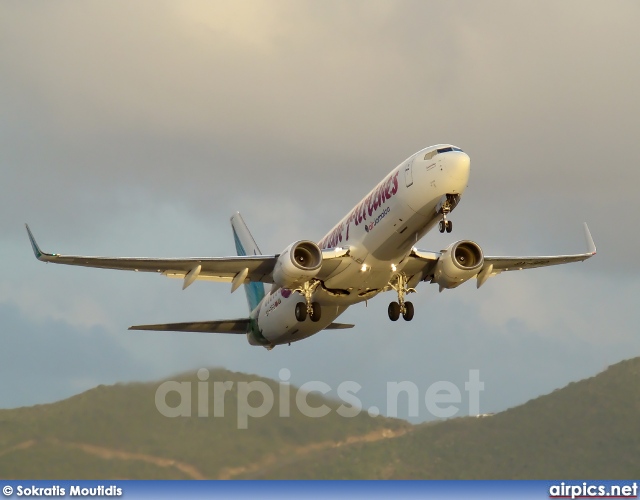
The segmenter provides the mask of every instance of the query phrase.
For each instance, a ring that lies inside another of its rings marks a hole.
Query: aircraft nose
[[[449,175],[450,179],[457,187],[456,191],[461,192],[467,187],[470,171],[470,159],[468,155],[461,151],[454,151],[446,153],[446,170]]]

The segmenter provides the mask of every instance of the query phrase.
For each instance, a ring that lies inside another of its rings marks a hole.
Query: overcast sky
[[[344,379],[360,382],[363,404],[385,407],[387,381],[413,380],[424,392],[431,383],[448,379],[463,389],[469,369],[479,369],[485,386],[480,410],[499,411],[598,372],[613,362],[640,355],[638,254],[640,89],[640,4],[636,1],[325,1],[182,1],[0,2],[0,332],[0,408],[55,401],[104,382],[159,379],[188,369],[216,366],[277,378],[280,368],[290,368],[295,385],[318,379],[334,387]],[[411,323],[387,321],[388,294],[351,308],[340,319],[358,324],[352,331],[320,333],[310,339],[268,352],[234,336],[126,331],[131,324],[240,317],[247,314],[243,292],[231,295],[227,284],[199,282],[182,292],[180,282],[153,275],[46,265],[34,260],[22,223],[28,222],[45,251],[73,254],[164,257],[233,255],[234,249],[228,218],[239,209],[265,254],[279,252],[295,239],[319,239],[393,167],[420,148],[444,142],[462,147],[471,157],[471,183],[453,215],[454,233],[429,235],[417,246],[438,251],[457,239],[474,239],[488,256],[584,252],[582,221],[589,223],[599,254],[586,263],[499,275],[476,291],[475,282],[438,294],[437,286],[422,284],[413,298],[417,314]],[[418,420],[429,418],[424,407]]]

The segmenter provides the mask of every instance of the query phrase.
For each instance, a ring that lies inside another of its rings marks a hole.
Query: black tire
[[[321,307],[319,303],[317,302],[313,302],[312,305],[312,312],[310,316],[311,321],[316,322],[318,322],[321,318]]]
[[[444,221],[441,220],[438,226],[440,234],[445,232],[445,226]]]
[[[446,231],[447,233],[451,233],[452,231],[452,221],[447,221],[446,226]]]
[[[403,315],[403,319],[406,321],[410,321],[413,319],[414,315],[414,307],[412,303],[413,302],[405,302],[405,311]]]
[[[389,319],[392,321],[396,321],[399,319],[400,313],[400,307],[399,303],[395,302],[391,302],[389,305],[388,310]]]
[[[307,315],[307,311],[306,304],[302,302],[298,302],[295,307],[295,316],[298,321],[301,322],[305,321]]]

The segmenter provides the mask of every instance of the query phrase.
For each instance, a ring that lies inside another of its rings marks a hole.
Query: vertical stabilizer
[[[230,218],[237,254],[238,256],[257,255],[261,255],[260,250],[245,223],[240,213],[238,212]],[[253,311],[265,296],[264,285],[259,282],[253,282],[244,285],[250,311]]]

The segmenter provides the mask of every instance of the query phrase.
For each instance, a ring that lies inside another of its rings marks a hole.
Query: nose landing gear
[[[439,223],[439,232],[442,233],[446,232],[449,233],[452,231],[452,221],[447,220],[447,215],[452,209],[451,204],[448,199],[443,203],[441,210],[442,214],[442,219]]]
[[[446,219],[446,215],[443,215],[443,219],[439,222],[439,233],[444,233],[446,229],[446,233],[451,233],[452,229],[452,221]]]
[[[442,219],[439,223],[439,231],[442,233],[446,232],[449,233],[452,231],[452,222],[447,219],[447,215],[455,208],[458,203],[460,199],[460,195],[447,194],[443,199],[441,203],[437,209],[437,213],[442,214]]]
[[[407,277],[402,273],[397,275],[395,282],[391,281],[388,285],[398,292],[398,301],[389,303],[388,312],[390,321],[397,321],[402,313],[404,321],[411,321],[414,316],[414,307],[412,303],[408,301],[405,301],[405,295],[409,293],[414,293],[416,292],[415,288],[409,288],[407,285]]]

